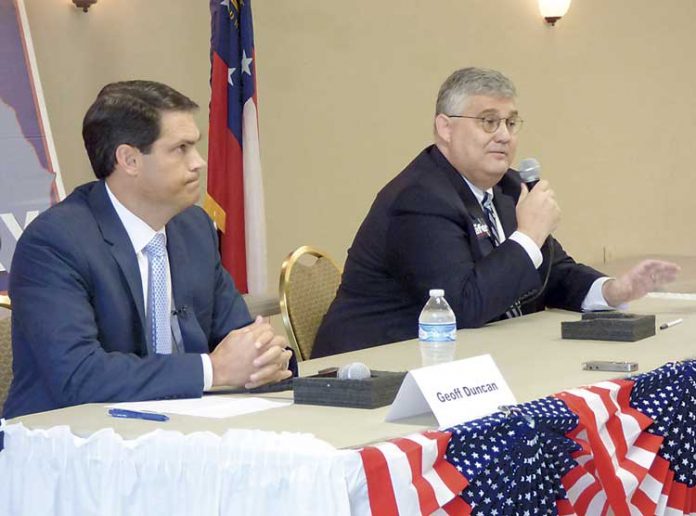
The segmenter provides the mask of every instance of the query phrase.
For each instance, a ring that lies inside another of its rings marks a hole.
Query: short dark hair
[[[105,180],[115,169],[115,151],[120,144],[127,144],[137,148],[144,153],[149,153],[152,145],[159,137],[161,129],[160,124],[162,113],[168,111],[194,111],[199,107],[195,102],[167,85],[152,81],[135,80],[110,83],[104,86],[84,117],[82,133],[86,150],[96,177]]]

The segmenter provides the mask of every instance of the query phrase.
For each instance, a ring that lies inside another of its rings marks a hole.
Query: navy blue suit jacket
[[[43,213],[26,228],[16,247],[11,269],[10,294],[13,303],[12,318],[14,365],[14,377],[4,409],[4,418],[84,403],[194,397],[202,396],[203,370],[199,354],[211,351],[228,332],[252,322],[245,303],[219,259],[216,233],[208,216],[199,207],[191,207],[172,219],[166,226],[174,306],[183,311],[178,318],[185,353],[162,356],[149,352],[141,279],[132,244],[109,199],[103,181],[97,181],[81,186],[62,202]]]
[[[603,274],[572,260],[555,240],[549,239],[542,249],[545,261],[537,271],[524,249],[515,241],[507,240],[496,248],[488,237],[475,229],[485,222],[483,211],[473,193],[460,175],[434,145],[423,151],[379,193],[349,249],[341,284],[336,297],[320,326],[311,357],[318,357],[417,337],[417,320],[431,288],[443,288],[456,317],[458,328],[478,327],[497,319],[518,299],[530,296],[541,288],[549,263],[549,248],[553,246],[553,264],[547,286],[537,300],[523,305],[524,314],[541,310],[547,305],[578,311],[592,283]],[[517,226],[515,210],[521,187],[519,175],[510,169],[494,188],[494,203],[506,235],[512,234]]]

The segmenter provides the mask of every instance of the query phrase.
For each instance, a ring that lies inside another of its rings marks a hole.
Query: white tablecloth
[[[0,514],[7,515],[186,515],[249,514],[347,515],[365,513],[366,489],[359,453],[353,450],[338,450],[309,434],[278,433],[250,430],[230,430],[221,437],[208,431],[184,435],[177,431],[157,430],[134,440],[124,440],[111,429],[102,429],[86,439],[75,436],[66,425],[44,430],[30,430],[19,424],[3,425],[0,429],[5,432],[5,448],[0,454]]]

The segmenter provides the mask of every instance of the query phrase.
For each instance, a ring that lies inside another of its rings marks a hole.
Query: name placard
[[[485,416],[497,411],[500,405],[513,405],[517,403],[513,394],[491,356],[487,354],[466,359],[413,370],[407,374],[386,417],[386,421],[393,421],[430,412],[434,415],[441,428],[448,427]]]

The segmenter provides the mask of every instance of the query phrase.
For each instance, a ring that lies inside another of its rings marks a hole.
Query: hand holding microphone
[[[540,248],[551,233],[557,228],[560,222],[560,209],[555,199],[555,195],[548,182],[539,178],[540,167],[538,161],[532,158],[524,160],[520,163],[519,171],[523,181],[522,190],[517,204],[516,211],[518,230],[531,238]]]
[[[522,180],[521,193],[517,203],[516,212],[518,224],[518,230],[533,239],[540,249],[547,240],[553,240],[551,234],[557,227],[560,221],[560,209],[556,203],[554,193],[548,182],[540,179],[540,164],[535,158],[521,160],[519,167],[520,176]],[[548,263],[541,287],[517,301],[521,303],[530,303],[540,297],[546,289],[554,261],[554,244],[550,241],[547,258]]]

